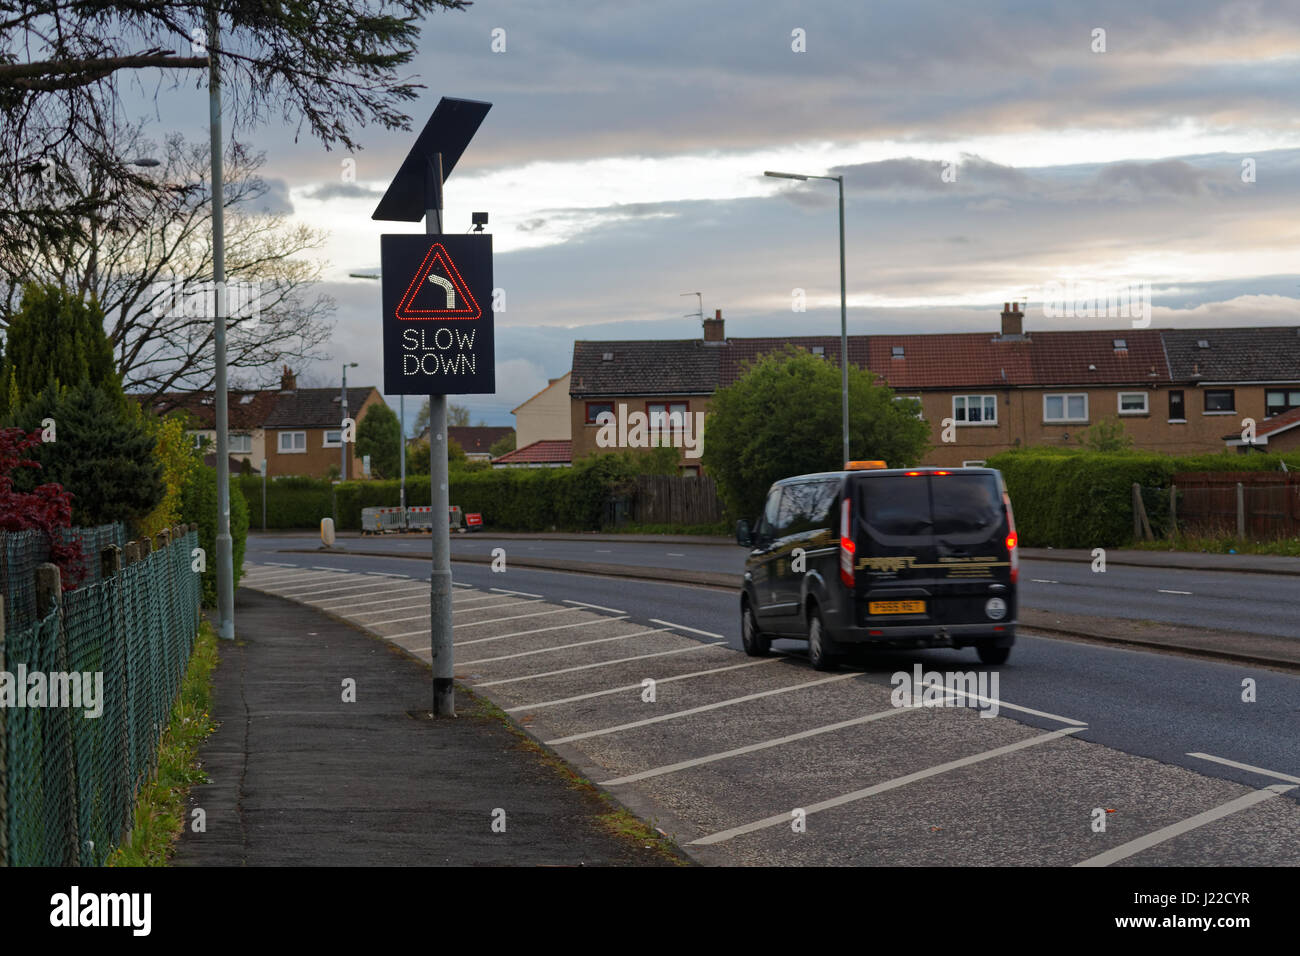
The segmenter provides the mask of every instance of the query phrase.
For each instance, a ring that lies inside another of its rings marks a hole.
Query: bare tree
[[[172,390],[210,389],[214,380],[211,202],[208,147],[173,136],[166,141],[160,167],[137,184],[130,181],[110,182],[102,169],[60,165],[59,191],[75,206],[91,195],[103,198],[103,204],[88,203],[79,227],[50,234],[39,226],[21,227],[15,241],[0,245],[0,327],[18,305],[25,281],[47,281],[94,296],[103,310],[119,373],[127,390],[149,396]],[[323,266],[302,257],[323,243],[324,233],[287,223],[283,208],[272,208],[268,184],[257,175],[264,158],[233,142],[227,150],[225,191],[228,306],[228,362],[233,380],[246,385],[271,383],[283,363],[299,364],[328,338],[334,302],[329,296],[311,294],[309,287],[318,280]],[[136,126],[106,133],[105,145],[119,155],[150,155],[157,149]],[[26,184],[26,192],[39,192],[44,184],[39,178]]]
[[[13,244],[14,227],[41,228],[55,236],[78,229],[97,212],[102,220],[108,202],[102,193],[78,193],[79,205],[59,200],[58,189],[47,189],[33,206],[16,202],[20,181],[37,177],[48,187],[60,185],[54,157],[67,168],[98,168],[106,185],[148,189],[150,181],[134,171],[106,135],[120,119],[123,82],[206,82],[209,44],[218,53],[225,105],[235,133],[277,115],[330,147],[359,148],[352,129],[372,121],[386,128],[408,128],[409,118],[397,107],[422,88],[397,74],[410,61],[420,32],[419,21],[431,11],[465,9],[467,0],[353,0],[347,3],[317,2],[268,3],[263,0],[127,0],[20,0],[0,5],[0,188],[0,245]],[[219,40],[209,27],[219,24]]]

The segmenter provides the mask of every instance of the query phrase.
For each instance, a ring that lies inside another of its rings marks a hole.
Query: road
[[[1021,566],[1020,600],[1024,607],[1095,616],[1115,617],[1285,637],[1297,637],[1297,611],[1300,580],[1295,576],[1151,568],[1111,564],[1105,573],[1093,573],[1090,563],[1024,559]],[[511,555],[635,567],[741,573],[746,550],[735,545],[628,541],[501,538],[470,534],[452,536],[452,555],[489,556],[495,548],[504,548],[508,567]],[[414,556],[428,555],[428,538],[404,536],[349,537],[342,542],[347,548]],[[314,547],[318,540],[306,535],[251,536],[249,548],[270,549]]]
[[[593,778],[606,781],[709,756],[705,763],[611,787],[633,810],[671,822],[673,836],[688,844],[767,818],[783,805],[820,804],[891,780],[888,789],[824,807],[825,820],[836,820],[837,841],[790,845],[773,825],[692,847],[708,862],[779,862],[930,861],[926,840],[946,848],[945,862],[1063,863],[1090,859],[1091,849],[1121,846],[1077,819],[1104,804],[1111,824],[1136,841],[1226,805],[1226,816],[1114,860],[1118,864],[1300,863],[1300,787],[1273,798],[1265,788],[1300,783],[1300,677],[1263,669],[1053,639],[1022,632],[1010,664],[997,669],[999,716],[985,721],[968,708],[909,711],[906,723],[871,715],[888,713],[893,675],[913,669],[985,673],[971,651],[919,651],[855,660],[830,684],[806,667],[797,642],[777,643],[787,655],[759,665],[740,654],[735,594],[721,589],[512,567],[500,574],[483,564],[455,563],[453,577],[483,608],[530,601],[486,619],[464,610],[475,639],[457,652],[458,675],[494,699]],[[421,584],[428,571],[409,558],[281,553],[278,538],[249,541],[250,581],[347,616],[355,613],[344,580],[366,597],[357,620],[418,654],[429,642]],[[896,826],[869,828],[850,808],[862,800],[902,815]],[[657,704],[644,703],[632,690],[647,676],[663,682]],[[380,590],[404,588],[401,617],[391,616]],[[518,549],[527,541],[482,539],[469,546]],[[663,547],[699,561],[706,546]],[[1254,682],[1255,701],[1241,700],[1246,679]],[[959,830],[959,844],[929,834]],[[976,764],[933,770],[978,756]],[[512,625],[515,613],[541,617]],[[645,725],[631,715],[658,713]],[[1067,581],[1058,563],[1052,580]]]

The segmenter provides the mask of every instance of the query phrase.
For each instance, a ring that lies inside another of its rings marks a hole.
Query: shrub
[[[215,468],[200,464],[193,469],[181,493],[183,522],[198,524],[199,545],[206,553],[206,569],[202,575],[203,602],[207,606],[215,606],[217,597],[216,575],[217,569],[216,537],[217,531],[217,480]],[[242,576],[242,566],[249,523],[249,507],[237,481],[230,482],[230,520],[232,540],[232,557],[235,588]]]

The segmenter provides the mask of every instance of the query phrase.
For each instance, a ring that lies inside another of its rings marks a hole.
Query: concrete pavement
[[[173,860],[178,865],[670,865],[673,857],[603,826],[615,808],[588,785],[581,785],[484,702],[458,692],[458,719],[429,720],[430,688],[429,668],[344,622],[304,606],[241,587],[237,599],[238,641],[222,643],[214,690],[213,715],[222,725],[202,747],[200,758],[212,781],[192,789],[189,819]],[[205,833],[189,827],[196,807],[206,814]],[[354,682],[355,702],[345,700],[348,681]],[[361,579],[374,588],[385,582],[373,577]]]

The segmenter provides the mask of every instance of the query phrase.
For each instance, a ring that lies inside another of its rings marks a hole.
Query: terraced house
[[[1019,303],[1006,303],[999,326],[982,332],[849,336],[849,361],[873,372],[903,399],[915,399],[919,416],[931,425],[931,450],[926,463],[954,466],[1024,446],[1079,447],[1085,430],[1103,419],[1119,419],[1139,449],[1175,454],[1218,452],[1240,435],[1245,417],[1257,421],[1257,435],[1268,436],[1278,448],[1300,439],[1283,416],[1300,407],[1300,327],[1134,329],[1117,322],[1114,330],[1030,331]],[[601,451],[596,442],[598,415],[622,405],[647,412],[707,412],[714,391],[737,380],[747,361],[790,344],[839,364],[839,336],[795,336],[787,338],[726,338],[720,309],[705,325],[700,340],[575,341],[570,387],[573,460]],[[699,463],[681,458],[683,474],[699,473]],[[1229,446],[1247,452],[1251,446],[1238,442]],[[871,458],[869,448],[854,453]],[[945,423],[952,440],[944,442]]]

